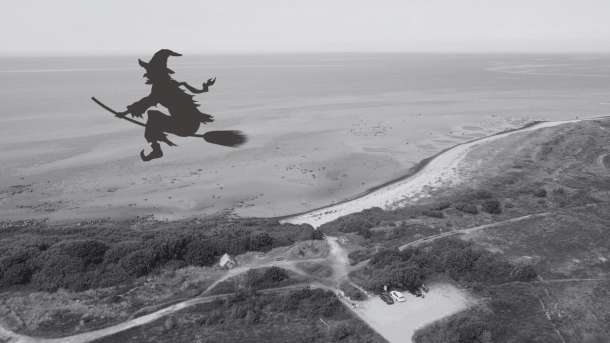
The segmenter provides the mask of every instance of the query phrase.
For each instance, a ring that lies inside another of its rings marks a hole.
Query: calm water
[[[610,55],[581,56],[561,55],[461,55],[391,54],[317,54],[295,55],[280,55],[187,56],[170,58],[169,66],[176,71],[174,78],[198,85],[210,77],[217,76],[219,81],[213,90],[219,93],[216,100],[218,108],[241,108],[258,103],[284,102],[303,98],[370,95],[376,93],[412,91],[481,91],[491,93],[518,91],[529,91],[533,99],[540,95],[535,92],[570,92],[574,98],[587,93],[607,92],[610,88]],[[147,61],[151,56],[126,56],[122,57],[50,57],[0,58],[1,119],[73,113],[92,110],[88,100],[92,95],[112,97],[105,100],[119,103],[124,99],[131,100],[147,93],[149,87],[143,84],[143,70],[137,63],[137,57]],[[548,101],[560,98],[549,96]]]
[[[290,132],[306,133],[293,153],[301,155],[314,153],[315,140],[343,137],[335,143],[372,156],[386,156],[391,166],[373,173],[364,171],[351,179],[354,184],[375,184],[396,176],[409,165],[461,141],[496,132],[529,120],[556,120],[607,115],[610,109],[610,55],[524,55],[386,54],[263,54],[257,55],[219,55],[170,57],[168,66],[175,71],[174,78],[198,87],[208,78],[218,77],[210,93],[196,96],[202,111],[214,115],[217,120],[210,129],[239,128],[251,133],[252,142],[244,151],[260,154],[249,168],[259,162],[260,174],[276,155],[268,152]],[[112,161],[123,144],[128,151],[118,157],[141,169],[137,153],[147,146],[140,127],[117,120],[89,99],[93,96],[118,111],[149,93],[138,58],[148,62],[153,53],[147,56],[81,57],[5,57],[0,59],[0,188],[19,182],[19,175],[38,175],[46,180],[80,180],[86,178],[86,171],[74,169],[80,165],[92,165],[97,161]],[[180,157],[188,149],[184,145],[172,151],[174,160],[163,158],[164,162],[186,164]],[[213,150],[193,147],[209,167],[214,162],[206,153]],[[55,171],[55,178],[40,174]],[[347,192],[336,197],[354,195]]]

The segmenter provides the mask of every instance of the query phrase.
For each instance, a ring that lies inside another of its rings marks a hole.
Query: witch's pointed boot
[[[143,149],[140,154],[141,158],[144,162],[150,161],[150,160],[162,157],[163,155],[162,151],[158,142],[154,142],[151,146],[152,146],[153,150],[149,155],[145,155]]]

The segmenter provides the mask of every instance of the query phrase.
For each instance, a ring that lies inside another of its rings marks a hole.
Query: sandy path
[[[609,154],[605,153],[607,154],[603,154],[599,156],[598,156],[597,160],[597,164],[602,168],[603,168],[608,175],[610,175],[610,170],[604,165],[603,160]]]
[[[282,221],[295,224],[307,223],[316,228],[323,224],[334,220],[340,217],[374,207],[389,209],[398,204],[416,200],[421,197],[425,197],[426,189],[447,185],[454,185],[460,182],[459,164],[470,151],[481,144],[488,143],[515,133],[528,131],[580,121],[581,120],[570,120],[566,121],[544,122],[521,129],[487,137],[477,140],[457,145],[436,157],[417,173],[406,179],[392,184],[360,197],[356,199],[291,217]]]
[[[528,219],[533,218],[548,216],[554,214],[573,210],[578,209],[582,209],[590,207],[594,207],[607,204],[604,203],[600,204],[589,204],[580,206],[570,207],[555,211],[533,214],[528,215],[507,220],[464,229],[452,231],[445,232],[440,234],[425,237],[403,245],[399,247],[400,252],[410,246],[414,246],[426,242],[430,242],[440,238],[454,235],[471,233],[475,231],[491,228],[502,225],[506,224],[520,221]]]

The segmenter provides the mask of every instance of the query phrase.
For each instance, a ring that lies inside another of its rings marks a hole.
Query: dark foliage
[[[491,214],[499,214],[501,213],[501,209],[500,202],[496,200],[491,199],[483,202],[482,207],[483,210]]]
[[[244,285],[248,288],[252,288],[257,289],[276,286],[276,284],[281,282],[289,278],[288,273],[284,269],[277,267],[273,266],[273,267],[262,269],[251,269],[247,272],[245,276]]]
[[[471,196],[475,199],[489,199],[493,197],[493,195],[490,191],[483,189],[473,190]]]
[[[92,288],[113,286],[118,284],[127,283],[161,268],[178,268],[190,265],[201,266],[208,266],[214,263],[217,256],[227,253],[234,255],[241,254],[247,251],[267,251],[275,247],[289,245],[299,241],[315,238],[321,239],[324,235],[308,225],[281,225],[274,221],[255,222],[223,223],[212,229],[196,228],[177,228],[148,232],[121,231],[107,228],[84,230],[73,228],[41,230],[37,228],[24,230],[20,235],[28,235],[28,239],[19,239],[16,244],[3,247],[3,256],[0,260],[0,287],[31,284],[40,290],[52,291],[62,288],[80,291]],[[285,272],[271,269],[265,277],[275,281],[286,277]]]
[[[344,324],[341,324],[332,328],[330,331],[330,338],[332,342],[338,342],[343,340],[349,336],[350,334],[350,330],[348,326]]]
[[[437,240],[424,248],[411,248],[400,251],[396,249],[382,251],[374,255],[370,261],[366,273],[367,277],[365,287],[376,292],[381,292],[384,285],[401,289],[414,290],[421,286],[426,278],[437,273],[445,273],[455,280],[462,279],[469,282],[492,283],[515,279],[524,281],[531,279],[535,272],[532,267],[525,267],[515,275],[511,275],[513,268],[509,263],[470,242],[464,241],[458,238],[450,237]]]
[[[344,292],[345,296],[349,297],[351,300],[362,301],[360,300],[365,300],[367,298],[365,294],[357,288],[350,284],[346,282],[342,282],[340,286],[340,289]]]
[[[421,213],[425,216],[436,218],[444,218],[443,212],[442,212],[439,210],[425,210]]]
[[[437,211],[441,211],[450,207],[451,207],[451,203],[447,201],[442,201],[430,207],[430,210]]]
[[[546,197],[547,195],[547,191],[543,188],[539,188],[541,189],[538,189],[533,192],[534,196],[539,197]]]
[[[478,210],[476,206],[474,204],[464,203],[459,203],[455,205],[455,207],[456,209],[462,212],[475,215],[478,214]]]
[[[533,266],[529,265],[527,265],[520,268],[516,270],[516,275],[519,281],[530,281],[536,278],[538,275]]]

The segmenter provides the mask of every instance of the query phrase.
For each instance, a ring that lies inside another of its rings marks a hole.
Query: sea
[[[293,132],[301,135],[294,153],[305,154],[309,146],[321,150],[344,146],[347,152],[375,153],[394,152],[392,163],[374,173],[355,173],[350,182],[374,185],[400,175],[402,169],[455,144],[539,120],[564,120],[608,115],[610,111],[610,54],[448,54],[404,53],[300,53],[286,54],[185,55],[181,57],[170,57],[168,67],[174,71],[173,77],[198,88],[208,79],[216,77],[216,83],[208,93],[197,96],[201,111],[216,116],[215,129],[240,129],[251,135],[251,149],[279,149]],[[38,182],[56,182],[74,179],[74,183],[85,177],[88,168],[106,167],[118,161],[128,161],[129,165],[140,163],[138,154],[141,149],[149,149],[138,126],[119,120],[91,100],[93,96],[116,111],[124,111],[128,105],[149,94],[138,59],[149,61],[154,51],[149,54],[94,56],[0,56],[0,188],[4,190],[33,178]],[[179,149],[173,149],[170,160],[174,166],[189,165],[192,159],[180,160]],[[335,197],[347,197],[363,190],[333,192]],[[261,153],[258,163],[275,164],[274,160]],[[207,165],[224,162],[219,158],[206,160]],[[249,179],[256,179],[256,173],[247,173]]]

